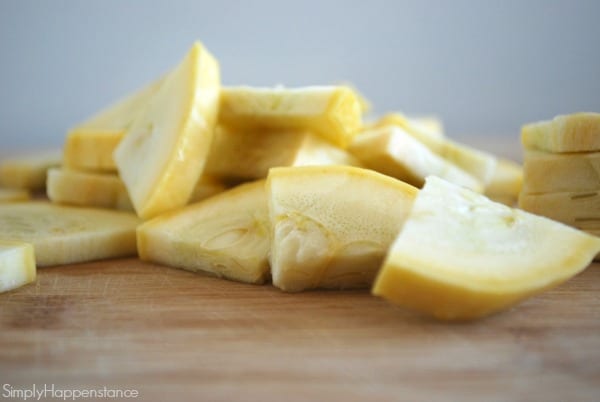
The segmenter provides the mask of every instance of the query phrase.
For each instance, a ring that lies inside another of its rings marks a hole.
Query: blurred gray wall
[[[575,111],[600,111],[600,1],[382,1],[274,1],[195,0],[129,1],[0,0],[0,151],[62,144],[66,129],[117,98],[154,79],[179,61],[193,41],[198,38],[220,59],[224,84],[279,85],[293,86],[351,81],[371,100],[378,114],[393,109],[415,114],[436,114],[443,118],[450,136],[505,134],[517,137],[521,124]]]

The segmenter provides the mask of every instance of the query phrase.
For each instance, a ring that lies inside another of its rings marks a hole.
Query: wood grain
[[[18,386],[53,384],[67,388],[95,387],[136,388],[143,400],[264,401],[336,400],[359,401],[421,400],[500,401],[513,400],[542,401],[593,401],[600,397],[600,267],[597,263],[566,284],[527,301],[508,312],[468,324],[443,324],[390,305],[364,291],[316,291],[287,295],[272,287],[247,285],[140,262],[135,258],[61,267],[40,269],[37,283],[0,295],[0,383]]]
[[[506,312],[468,324],[442,324],[390,305],[364,291],[316,291],[287,295],[272,287],[247,285],[140,262],[134,258],[68,266],[39,269],[37,283],[0,295],[0,400],[5,383],[14,387],[50,384],[65,388],[133,388],[139,390],[142,400],[257,401],[484,401],[600,401],[600,264],[595,264],[562,286],[531,299]],[[519,156],[518,141],[485,138],[485,148],[507,156]],[[483,145],[482,140],[465,142]]]

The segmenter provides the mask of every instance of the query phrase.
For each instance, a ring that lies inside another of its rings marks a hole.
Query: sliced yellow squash
[[[228,180],[253,180],[267,177],[270,167],[289,166],[344,164],[353,165],[360,164],[356,158],[325,140],[307,131],[287,130],[226,128],[222,126],[217,129],[206,167],[206,174]]]
[[[270,243],[269,238],[269,222],[264,180],[241,185],[203,201],[160,216],[146,222],[137,229],[137,237],[140,259],[192,271],[202,271],[230,279],[251,283],[263,283],[268,277],[269,272],[268,257]]]
[[[430,129],[425,125],[417,123],[413,120],[401,113],[393,112],[384,115],[373,124],[371,128],[385,127],[390,125],[399,127],[405,130],[416,139],[425,145],[434,152],[439,153],[443,147],[443,136],[440,136],[438,132]]]
[[[133,211],[133,207],[123,183],[116,174],[104,173],[97,173],[93,172],[54,168],[48,171],[47,193],[48,197],[52,202],[64,204],[117,209],[128,211]]]
[[[190,199],[189,203],[195,203],[211,197],[222,192],[228,188],[221,181],[215,178],[208,175],[202,175],[199,179],[194,188]]]
[[[551,120],[538,122],[529,124],[523,126],[521,132],[521,139],[523,146],[527,149],[536,149],[549,152],[561,153],[564,152],[587,152],[600,151],[600,113],[576,113],[568,115],[560,115]]]
[[[57,150],[48,150],[46,151],[38,151],[3,159],[0,163],[0,186],[35,191],[45,189],[47,170],[52,167],[58,167],[61,163],[61,152]]]
[[[270,218],[272,226],[272,244],[270,256],[273,284],[282,290],[292,292],[315,288],[357,288],[370,286],[388,248],[402,226],[418,189],[403,182],[370,170],[345,166],[302,167],[272,168],[267,179]]]
[[[374,126],[394,125],[402,128],[416,139],[425,145],[435,153],[462,169],[476,178],[483,184],[484,188],[490,183],[495,172],[497,160],[494,155],[451,140],[440,135],[434,131],[428,129],[418,124],[414,124],[406,117],[399,113],[391,113],[382,117]]]
[[[403,229],[392,245],[373,288],[373,293],[385,298],[393,303],[410,308],[443,320],[466,320],[482,317],[507,308],[528,297],[560,284],[585,269],[600,249],[600,239],[562,224],[493,202],[484,196],[431,176],[418,195]]]
[[[221,99],[221,108],[219,116],[219,122],[224,125],[242,128],[269,128],[282,130],[291,129],[312,131],[340,147],[346,147],[358,133],[362,125],[362,107],[359,98],[353,90],[344,86],[316,86],[289,89],[281,87],[269,88],[239,87],[229,87],[223,88]]]
[[[444,138],[445,137],[443,124],[441,120],[434,116],[410,116],[408,118],[410,125],[423,132],[428,132],[432,136],[440,138]]]
[[[519,198],[519,207],[534,214],[545,216],[569,225],[575,227],[583,229],[596,227],[600,228],[600,188],[598,191],[550,193],[529,195],[527,194],[521,194]]]
[[[13,241],[8,241],[0,240],[0,293],[15,289],[36,280],[36,266],[33,246],[29,243]]]
[[[426,176],[435,175],[455,183],[472,189],[481,192],[483,187],[480,181],[455,165],[436,154],[409,134],[399,126],[389,125],[372,129],[364,132],[354,140],[348,149],[369,168],[419,187],[423,186]]]
[[[521,190],[523,182],[523,168],[518,164],[510,160],[502,158],[498,158],[496,168],[491,180],[485,190],[485,195],[491,199],[509,206],[515,206],[518,200],[519,194]]]
[[[594,191],[600,189],[600,152],[560,153],[554,153],[532,150],[526,150],[524,160],[524,171],[523,194],[538,194],[560,192],[577,192]]]
[[[133,122],[114,153],[114,157],[120,176],[125,184],[137,214],[144,219],[148,219],[164,212],[184,206],[189,200],[194,188],[202,172],[211,143],[219,104],[220,80],[219,66],[215,59],[200,43],[196,43],[175,70],[167,76],[158,90],[151,98],[144,109]]]
[[[136,255],[136,247],[135,230],[140,220],[133,214],[107,210],[61,206],[45,202],[18,203],[0,204],[0,240],[21,241],[33,244],[38,266],[49,266],[92,261],[110,258]]]
[[[113,153],[116,148],[135,118],[145,107],[150,98],[156,93],[162,83],[161,79],[151,84],[122,99],[104,109],[69,131],[65,142],[63,158],[63,165],[68,168],[114,172],[116,167],[113,157]]]
[[[122,181],[116,174],[60,169],[49,169],[48,175],[47,196],[53,202],[62,204],[117,209],[127,211],[133,211],[133,207],[126,189]],[[197,202],[225,190],[225,186],[217,180],[203,175],[197,183],[190,198],[190,202]]]

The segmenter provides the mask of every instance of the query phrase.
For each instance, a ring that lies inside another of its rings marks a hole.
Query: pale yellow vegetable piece
[[[133,211],[133,207],[130,200],[125,187],[120,178],[115,174],[105,173],[101,173],[54,168],[49,170],[48,174],[47,191],[48,198],[53,202],[57,203],[84,206],[117,209],[128,211]]]
[[[491,181],[495,171],[497,162],[497,158],[493,155],[488,153],[451,140],[440,136],[434,131],[426,129],[419,125],[412,124],[410,120],[400,113],[391,113],[382,117],[374,126],[395,125],[402,128],[411,135],[425,145],[434,152],[473,176],[480,180],[485,188]]]
[[[485,190],[485,195],[491,199],[509,206],[515,206],[518,200],[519,194],[521,190],[523,181],[523,168],[518,164],[508,159],[498,158],[495,172],[489,184]]]
[[[407,131],[411,135],[421,142],[433,151],[439,154],[443,151],[444,143],[444,136],[440,136],[438,132],[429,128],[425,125],[417,123],[415,125],[415,120],[408,117],[401,113],[393,112],[383,116],[372,125],[374,127],[383,127],[391,125],[399,127]]]
[[[392,125],[400,127],[405,129],[409,127],[413,130],[417,130],[417,134],[411,134],[432,149],[439,147],[439,141],[445,137],[442,121],[435,117],[421,116],[413,116],[409,117],[397,112],[393,112],[385,115],[366,127],[368,129]]]
[[[364,114],[369,113],[372,109],[372,104],[370,100],[366,97],[365,98],[364,94],[359,91],[354,87],[350,85],[346,85],[349,87],[354,91],[356,95],[360,105],[362,114]]]
[[[64,166],[70,169],[79,170],[86,170],[110,173],[116,173],[117,169],[113,156],[113,153],[124,136],[125,130],[116,131],[96,132],[79,130],[68,133],[64,150]]]
[[[600,189],[600,152],[580,153],[554,153],[532,150],[526,150],[524,160],[524,181],[522,190],[524,194],[538,194],[558,192],[577,192],[594,191]]]
[[[137,214],[144,219],[148,219],[164,212],[184,206],[189,200],[194,188],[202,172],[211,143],[219,105],[220,77],[218,62],[200,43],[195,43],[179,66],[167,76],[157,92],[151,98],[144,109],[134,121],[114,153],[114,157],[120,176],[125,184]]]
[[[355,157],[346,150],[337,147],[317,136],[311,134],[304,137],[301,145],[295,155],[289,166],[315,166],[342,165],[358,167],[363,167],[362,163]]]
[[[342,81],[335,84],[346,87],[352,90],[355,94],[361,107],[361,111],[363,115],[368,113],[373,109],[371,101],[354,85],[350,82]]]
[[[431,176],[418,195],[403,229],[393,244],[373,288],[373,293],[383,297],[396,304],[410,308],[443,320],[465,320],[479,318],[507,308],[528,297],[562,283],[586,268],[593,258],[600,250],[600,239],[562,224],[493,202],[484,196]]]
[[[576,192],[565,192],[538,194],[531,195],[525,194],[521,194],[519,198],[519,207],[534,214],[545,216],[554,220],[559,221],[568,225],[583,229],[596,227],[600,229],[600,188],[596,191]]]
[[[272,231],[271,263],[273,284],[282,290],[293,292],[316,288],[358,288],[370,286],[390,245],[402,226],[418,190],[413,186],[371,170],[345,166],[302,167],[272,168],[267,179],[267,190]]]
[[[419,187],[423,186],[426,176],[435,175],[457,184],[481,192],[483,188],[482,183],[477,179],[435,153],[398,126],[388,125],[366,131],[356,138],[348,149],[352,153],[364,163],[369,168]]]
[[[107,210],[62,206],[45,202],[26,202],[20,203],[0,204],[0,240],[24,241],[33,244],[38,266],[49,266],[92,261],[117,257],[132,256],[136,254],[135,230],[139,220],[134,214]]]
[[[28,190],[44,190],[46,182],[46,173],[49,168],[61,165],[61,151],[57,150],[46,150],[44,151],[38,151],[3,159],[0,163],[0,186]]]
[[[113,153],[133,121],[145,107],[149,99],[155,94],[162,83],[161,79],[120,100],[104,109],[69,131],[64,147],[63,164],[67,168],[105,171],[112,172],[116,171],[116,166],[113,157]]]
[[[287,130],[227,128],[221,125],[216,132],[206,166],[205,173],[227,180],[249,180],[265,178],[270,167],[287,166],[324,165],[336,164],[359,165],[358,160],[347,152],[333,145],[321,137],[307,131]]]
[[[29,199],[30,195],[27,190],[11,188],[0,188],[0,202],[5,202],[24,201]]]
[[[314,86],[290,89],[281,87],[269,88],[239,87],[223,88],[221,96],[221,107],[219,117],[219,122],[224,125],[241,128],[260,128],[309,130],[321,136],[334,144],[343,148],[347,146],[358,133],[362,125],[362,107],[359,99],[354,91],[344,86]]]
[[[213,177],[203,174],[198,181],[195,186],[191,195],[189,203],[193,203],[201,201],[207,198],[209,198],[226,190],[227,188],[221,181]]]
[[[536,149],[555,153],[570,152],[585,152],[600,151],[600,113],[577,113],[568,115],[560,115],[551,120],[538,122],[529,124],[523,126],[521,132],[521,139],[523,146],[527,149]]]
[[[244,184],[200,202],[160,216],[146,222],[137,229],[137,236],[140,259],[192,271],[202,271],[230,279],[251,283],[263,283],[269,276],[268,253],[270,248],[269,231],[269,221],[264,180],[251,183]]]
[[[105,208],[133,211],[133,207],[123,181],[115,174],[53,168],[48,171],[47,195],[52,202],[64,204]],[[203,175],[196,185],[189,202],[196,202],[209,197],[225,190],[225,186],[215,179]]]
[[[497,157],[491,154],[451,140],[446,140],[445,147],[441,154],[444,158],[452,162],[477,178],[482,181],[485,189],[489,185],[493,178],[496,169],[497,161]]]
[[[33,246],[29,243],[14,241],[8,241],[0,240],[0,293],[15,289],[27,284],[35,281],[36,277],[36,268],[34,250]]]
[[[441,120],[434,116],[410,116],[408,118],[410,125],[423,132],[423,131],[427,132],[431,135],[439,138],[443,138],[445,137],[443,124]]]

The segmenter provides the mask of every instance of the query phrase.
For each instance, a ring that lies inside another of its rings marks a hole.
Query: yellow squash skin
[[[199,43],[195,43],[183,60],[164,80],[161,86],[132,124],[113,155],[120,175],[125,184],[136,212],[142,219],[148,219],[163,213],[186,205],[201,174],[210,148],[218,111],[220,87],[220,75],[218,61]]]

